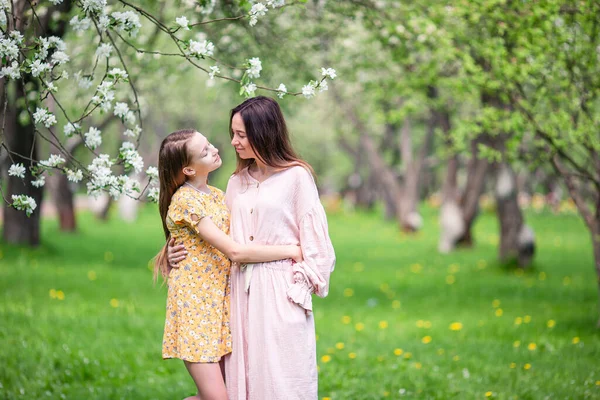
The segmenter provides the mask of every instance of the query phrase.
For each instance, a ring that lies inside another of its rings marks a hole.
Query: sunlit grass
[[[427,209],[425,230],[413,237],[398,232],[395,224],[382,221],[378,215],[330,213],[330,231],[338,257],[328,299],[315,299],[321,398],[340,399],[419,398],[487,399],[596,398],[600,395],[600,335],[595,326],[598,315],[596,282],[589,237],[581,222],[574,216],[540,213],[526,216],[538,235],[538,253],[534,267],[526,272],[495,262],[498,237],[495,216],[482,214],[475,228],[476,248],[444,256],[437,253],[436,210]],[[44,246],[33,251],[2,245],[0,259],[0,398],[177,399],[194,393],[193,385],[179,361],[161,361],[161,346],[166,290],[160,284],[153,286],[148,263],[161,244],[161,229],[155,208],[145,209],[139,221],[132,225],[114,220],[102,224],[86,214],[80,217],[80,235],[60,234],[54,221],[43,221]]]

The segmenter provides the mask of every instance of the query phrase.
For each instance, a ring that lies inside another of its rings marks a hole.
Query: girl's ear
[[[196,175],[196,171],[192,168],[188,167],[184,167],[182,171],[184,172],[182,173],[188,177],[192,177]]]

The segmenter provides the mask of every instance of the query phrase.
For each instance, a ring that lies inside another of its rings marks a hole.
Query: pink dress
[[[233,349],[231,355],[225,357],[227,391],[230,400],[318,399],[318,391],[315,329],[312,311],[312,293],[325,298],[328,292],[329,277],[335,265],[335,254],[329,237],[326,216],[319,199],[315,183],[309,172],[302,167],[295,166],[274,174],[261,183],[250,176],[246,169],[230,178],[226,192],[226,202],[231,212],[231,236],[237,243],[276,245],[301,244],[304,257],[302,264],[288,260],[231,267],[231,327],[233,339]]]

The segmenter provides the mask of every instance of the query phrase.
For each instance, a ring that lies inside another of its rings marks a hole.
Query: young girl
[[[198,389],[199,399],[227,399],[223,375],[219,363],[222,357],[232,351],[229,312],[230,260],[237,262],[262,262],[286,259],[302,260],[300,247],[295,245],[268,246],[251,244],[245,245],[238,244],[229,238],[229,214],[222,191],[207,184],[208,174],[220,167],[221,161],[216,148],[201,134],[193,130],[181,130],[171,134],[164,139],[160,147],[159,162],[160,195],[159,208],[165,235],[185,245],[189,253],[178,269],[171,269],[167,260],[166,246],[157,258],[155,266],[155,278],[159,271],[168,282],[167,312],[163,343],[163,358],[179,358],[183,360]]]

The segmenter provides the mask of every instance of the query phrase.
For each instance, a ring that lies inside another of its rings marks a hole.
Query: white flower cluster
[[[9,176],[13,176],[18,177],[22,179],[25,177],[26,168],[24,167],[22,163],[17,163],[19,164],[12,164],[8,172]]]
[[[11,205],[18,210],[25,211],[28,217],[30,216],[37,207],[35,200],[31,197],[24,195],[12,195],[13,204]]]
[[[127,137],[131,137],[134,138],[140,135],[142,131],[142,129],[137,125],[132,129],[128,129],[123,132],[123,135]]]
[[[8,60],[14,60],[18,59],[19,55],[19,43],[18,39],[13,38],[9,37],[5,37],[0,31],[0,58],[5,58]]]
[[[96,197],[106,188],[112,185],[117,185],[117,178],[112,175],[111,167],[113,163],[107,154],[101,154],[91,162],[93,163],[88,166],[87,170],[91,173],[91,177],[87,185],[87,191],[89,195]]]
[[[66,169],[67,177],[68,180],[75,183],[80,182],[83,178],[83,172],[80,170],[75,171],[68,169]]]
[[[302,93],[305,98],[309,99],[315,96],[317,88],[321,92],[328,91],[328,83],[326,79],[335,79],[337,76],[335,69],[331,68],[321,68],[322,78],[318,81],[311,81],[306,85],[302,86]]]
[[[190,29],[188,25],[189,23],[189,22],[186,16],[176,17],[176,24],[180,27],[185,30],[189,30]]]
[[[112,107],[112,101],[114,100],[115,96],[113,88],[114,87],[114,83],[110,81],[103,81],[99,86],[98,84],[96,95],[92,97],[92,103],[100,106],[101,110],[105,112],[109,111]]]
[[[285,0],[267,0],[266,5],[262,3],[257,3],[253,5],[249,13],[250,20],[249,25],[252,26],[256,25],[259,17],[266,15],[268,10],[267,6],[274,8],[283,6],[285,4]]]
[[[251,82],[242,87],[242,94],[246,96],[247,97],[253,97],[257,88],[256,84],[255,84]]]
[[[44,160],[39,162],[39,164],[45,167],[50,168],[58,167],[59,165],[64,164],[66,160],[60,155],[52,154],[51,154],[48,160]]]
[[[94,149],[101,145],[102,142],[101,131],[94,127],[90,127],[90,129],[84,135],[85,140],[85,144],[88,148],[93,149]]]
[[[113,68],[108,72],[108,76],[116,80],[122,79],[125,80],[128,78],[128,74],[125,71],[118,68]]]
[[[5,12],[10,10],[11,6],[11,3],[7,0],[0,0],[0,26],[5,27],[7,23],[6,17],[6,13]]]
[[[127,104],[123,102],[118,102],[116,103],[115,104],[114,111],[114,115],[120,118],[125,122],[131,125],[135,124],[136,120],[134,112],[130,110]]]
[[[31,182],[32,186],[39,188],[44,186],[45,184],[45,176],[43,175],[39,175],[36,180],[32,180]]]
[[[148,177],[149,177],[151,182],[154,181],[158,181],[159,177],[159,172],[157,168],[152,166],[149,166],[145,172]]]
[[[85,12],[90,13],[99,14],[103,14],[104,9],[106,6],[106,0],[82,0],[82,7]]]
[[[43,124],[46,128],[50,128],[53,125],[57,123],[56,117],[46,109],[38,107],[33,115],[35,124]]]
[[[68,123],[63,128],[65,136],[68,138],[72,137],[81,127],[78,123]]]
[[[147,195],[150,200],[158,204],[160,192],[158,187],[151,187],[150,189],[149,187],[148,193]]]
[[[144,164],[143,160],[135,148],[134,144],[130,142],[124,142],[119,150],[120,158],[124,160],[125,167],[126,171],[132,168],[137,173],[141,172],[143,168]]]
[[[248,68],[246,72],[249,78],[255,79],[260,77],[260,73],[262,70],[262,64],[259,58],[255,57],[248,60]]]
[[[111,44],[107,43],[101,43],[99,47],[96,50],[96,56],[102,59],[103,58],[109,58],[111,53],[112,53],[113,47]]]
[[[20,67],[18,62],[17,61],[13,61],[11,65],[9,66],[4,67],[0,69],[0,79],[5,77],[6,76],[7,76],[11,79],[19,79],[21,75],[20,74]]]
[[[207,40],[202,41],[202,42],[191,40],[189,42],[189,48],[188,55],[200,58],[201,57],[203,58],[207,56],[212,56],[214,52],[214,44]]]
[[[215,75],[220,73],[221,72],[218,66],[211,66],[210,69],[209,77],[211,80],[214,79]]]
[[[285,85],[286,84],[281,83],[277,89],[277,95],[280,99],[284,97],[287,93],[287,89]]]
[[[131,11],[127,11],[125,12],[113,12],[111,15],[115,22],[117,31],[122,32],[127,32],[133,37],[137,36],[141,25],[139,17],[135,12]]]
[[[73,31],[80,33],[81,32],[85,31],[90,28],[91,24],[91,20],[87,17],[82,18],[84,19],[79,19],[79,15],[75,15],[69,22]]]

